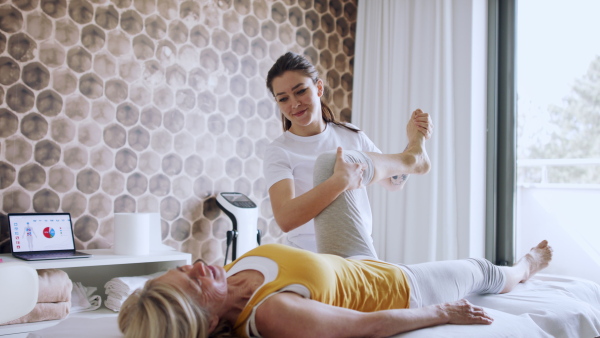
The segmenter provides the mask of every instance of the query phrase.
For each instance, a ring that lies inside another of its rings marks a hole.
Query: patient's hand
[[[464,299],[458,301],[442,304],[440,305],[443,315],[447,316],[448,322],[450,324],[491,324],[493,320],[484,310],[482,307],[476,306]]]

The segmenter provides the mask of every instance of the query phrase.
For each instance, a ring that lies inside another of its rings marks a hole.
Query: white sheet
[[[415,331],[394,336],[403,338],[438,337],[587,337],[592,338],[600,335],[600,286],[588,280],[547,275],[538,275],[526,283],[520,284],[510,293],[499,295],[475,295],[467,298],[473,303],[485,307],[494,319],[494,323],[490,325],[444,325]]]
[[[492,325],[443,325],[414,331],[393,336],[397,338],[476,337],[525,337],[529,338],[544,337],[600,337],[600,286],[592,282],[580,279],[541,275],[523,284],[518,285],[512,293],[500,295],[470,296],[469,301],[484,307],[495,319]],[[27,338],[70,337],[122,337],[118,329],[116,314],[92,319],[71,316],[55,326],[31,333]]]

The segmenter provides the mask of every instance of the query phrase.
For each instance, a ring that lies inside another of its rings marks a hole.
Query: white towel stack
[[[128,296],[132,294],[137,289],[143,287],[147,280],[160,276],[166,272],[158,272],[150,275],[127,277],[117,277],[110,280],[105,284],[105,292],[107,296],[105,303],[106,307],[116,312],[120,310],[121,306]]]

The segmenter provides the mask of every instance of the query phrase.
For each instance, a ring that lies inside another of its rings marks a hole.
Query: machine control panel
[[[257,206],[256,204],[245,195],[240,193],[230,192],[225,192],[220,195],[227,201],[233,205],[240,208],[256,208]]]

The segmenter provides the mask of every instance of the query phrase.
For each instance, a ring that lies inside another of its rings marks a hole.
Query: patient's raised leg
[[[374,168],[374,175],[371,184],[397,175],[421,174],[425,174],[430,171],[431,164],[426,150],[425,143],[427,136],[423,134],[424,131],[417,130],[413,122],[409,120],[407,131],[409,138],[409,142],[406,148],[402,153],[392,154],[367,153],[373,162]],[[422,111],[418,110],[413,113],[413,118],[417,113]],[[427,128],[434,128],[429,123]],[[425,131],[429,135],[430,131]]]
[[[315,232],[318,252],[337,255],[342,257],[359,256],[377,257],[371,238],[372,216],[366,189],[362,188],[345,191],[341,194],[319,214],[315,218]],[[336,158],[336,152],[327,152],[320,155],[315,162],[314,173],[314,186],[323,182],[333,174]],[[359,151],[347,150],[343,154],[345,162],[354,163],[361,163],[365,165],[363,173],[363,185],[372,180],[373,174],[373,164],[367,154]]]
[[[518,260],[516,264],[511,267],[501,267],[505,273],[507,280],[504,289],[500,292],[503,293],[509,292],[519,283],[524,282],[540,271],[548,266],[552,258],[552,249],[546,240],[543,240],[528,253]]]
[[[319,214],[315,218],[315,232],[318,252],[338,255],[343,257],[356,256],[365,256],[377,258],[371,237],[372,223],[372,215],[366,190],[362,187],[354,190],[346,190],[341,194]],[[415,132],[411,137],[408,148],[401,154],[383,154],[350,150],[345,150],[343,154],[344,161],[351,163],[360,163],[364,165],[362,184],[366,186],[383,179],[398,175],[418,173],[422,174],[429,171],[430,163],[425,148],[425,136],[420,132]],[[333,151],[320,154],[315,162],[313,184],[317,186],[333,175],[337,154]]]

